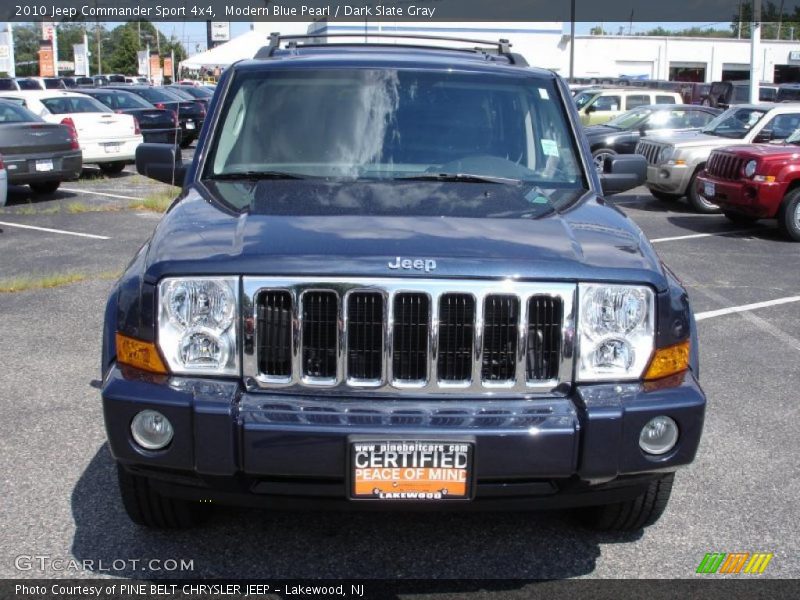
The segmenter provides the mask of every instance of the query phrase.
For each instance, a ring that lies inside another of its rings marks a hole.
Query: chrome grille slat
[[[396,396],[401,390],[419,395],[458,394],[527,394],[564,395],[572,382],[576,285],[540,282],[408,279],[365,279],[244,277],[243,282],[243,373],[246,389],[303,392],[303,388],[324,394],[363,392],[378,396]],[[283,335],[291,341],[273,356],[277,346],[266,324],[281,323]],[[278,313],[273,305],[282,300]]]
[[[326,291],[307,291],[301,296],[302,316],[302,376],[312,382],[336,381],[337,377],[338,333],[338,298],[334,292]]]
[[[516,366],[519,306],[519,300],[516,296],[508,295],[489,295],[484,302],[484,347],[481,379],[485,382],[501,383],[515,381]]]
[[[745,160],[740,157],[720,151],[713,151],[706,164],[705,170],[711,175],[720,179],[732,180],[736,180],[740,179]]]

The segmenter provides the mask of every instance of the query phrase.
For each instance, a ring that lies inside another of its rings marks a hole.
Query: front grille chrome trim
[[[497,281],[463,280],[335,278],[312,278],[244,277],[242,281],[243,335],[243,375],[246,388],[250,391],[333,394],[366,394],[395,397],[401,392],[422,396],[435,395],[466,395],[495,397],[516,396],[563,396],[569,392],[573,379],[574,366],[576,303],[577,285],[570,283],[531,282],[511,280]],[[427,378],[416,381],[395,380],[393,372],[394,299],[399,294],[425,294],[428,300]],[[337,297],[337,362],[336,377],[316,378],[303,375],[303,296],[308,292],[334,292]],[[439,381],[438,363],[440,324],[439,315],[441,299],[448,294],[464,294],[474,298],[471,379],[463,381]],[[377,379],[356,379],[348,373],[349,344],[348,339],[349,301],[351,294],[358,293],[379,293],[383,300],[383,337],[381,359],[381,377]],[[291,340],[292,374],[290,378],[271,377],[259,371],[258,309],[260,294],[273,291],[288,291],[292,300],[292,333]],[[483,370],[485,303],[488,296],[514,296],[518,304],[515,342],[514,379],[502,381],[482,381]],[[546,380],[530,380],[527,367],[528,343],[529,299],[533,296],[551,297],[561,301],[561,335],[557,377]]]

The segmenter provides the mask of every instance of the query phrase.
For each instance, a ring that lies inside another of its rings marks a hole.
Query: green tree
[[[137,51],[146,50],[148,46],[151,51],[159,51],[162,57],[170,56],[170,52],[174,52],[176,64],[187,57],[186,51],[178,39],[174,36],[167,37],[151,23],[147,21],[131,21],[117,27],[111,32],[108,48],[108,60],[107,64],[108,72],[113,72],[127,74],[136,74],[138,70]]]
[[[796,39],[800,33],[800,7],[794,7],[793,13],[789,11],[785,1],[783,5],[783,13],[780,8],[775,2],[769,1],[762,3],[761,14],[761,38],[766,39],[780,39],[785,40]],[[744,1],[740,6],[740,11],[733,16],[730,28],[734,37],[750,38],[751,34],[750,24],[753,17],[753,7],[749,1]]]
[[[15,24],[13,31],[16,76],[24,76],[39,75],[38,60],[39,43],[41,36],[41,26],[38,24],[24,23],[26,24]]]

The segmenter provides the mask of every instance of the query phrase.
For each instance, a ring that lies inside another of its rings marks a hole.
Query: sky
[[[576,22],[576,32],[579,36],[588,34],[592,28],[601,24],[605,30],[611,33],[616,33],[622,26],[626,34],[630,28],[632,33],[642,33],[661,26],[667,29],[679,30],[695,26],[719,29],[728,29],[730,21],[713,23],[697,23],[675,22],[666,23],[648,22],[635,22],[631,23],[613,22],[606,23]],[[190,55],[206,49],[206,24],[202,22],[165,22],[155,24],[168,37],[173,34],[183,43]],[[248,22],[230,22],[230,29],[232,38],[248,31],[252,25]],[[569,23],[564,23],[565,34],[569,29]],[[276,25],[279,31],[279,24]]]

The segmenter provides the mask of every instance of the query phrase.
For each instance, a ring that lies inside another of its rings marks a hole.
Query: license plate
[[[187,121],[186,124],[186,129],[195,129],[195,125],[193,121]]]
[[[117,143],[108,143],[103,145],[106,153],[118,153],[120,152],[121,144]]]
[[[49,159],[47,160],[36,160],[35,167],[36,172],[45,172],[52,171],[54,168],[53,161]]]
[[[704,182],[704,196],[712,200],[715,196],[715,184],[712,182]]]
[[[433,501],[462,500],[470,498],[473,455],[473,443],[460,441],[441,441],[398,440],[394,441],[356,441],[351,443],[351,497],[355,499],[368,499],[380,501]]]

